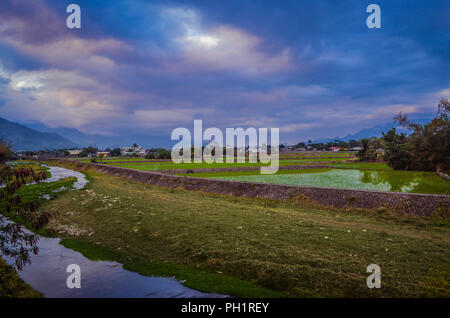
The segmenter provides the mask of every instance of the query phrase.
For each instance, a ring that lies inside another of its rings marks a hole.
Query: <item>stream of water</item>
[[[39,251],[38,255],[30,254],[31,265],[27,265],[18,273],[23,280],[46,297],[159,297],[163,298],[170,297],[228,297],[223,295],[200,292],[185,286],[174,278],[168,277],[150,277],[126,270],[119,263],[107,261],[91,261],[80,253],[59,244],[60,238],[53,238],[39,237],[38,243]],[[82,189],[89,182],[83,173],[63,168],[49,166],[51,177],[44,182],[52,182],[71,176],[78,178],[74,185],[74,189]],[[81,288],[75,288],[71,289],[67,287],[67,279],[71,273],[65,272],[70,264],[77,264],[81,270]],[[14,258],[2,256],[8,264],[14,265]]]

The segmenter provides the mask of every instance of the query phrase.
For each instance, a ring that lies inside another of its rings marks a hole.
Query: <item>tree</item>
[[[12,219],[17,218],[32,226],[37,230],[45,226],[50,220],[50,215],[47,213],[38,214],[37,211],[39,207],[39,201],[31,201],[26,198],[22,198],[17,194],[17,190],[26,184],[33,182],[38,183],[47,178],[46,172],[41,172],[37,173],[31,168],[17,168],[13,169],[6,165],[0,166],[0,184],[4,185],[0,190],[0,210],[3,212],[0,215],[0,254],[6,255],[14,258],[17,269],[21,270],[24,265],[30,262],[29,257],[29,252],[38,253],[38,248],[36,245],[38,237],[23,230],[19,224],[12,222],[8,222],[2,214],[5,214]]]
[[[378,158],[378,149],[382,146],[380,142],[377,137],[373,137],[369,139],[365,138],[361,140],[361,145],[362,149],[357,153],[357,155],[360,159],[360,161],[376,161]]]
[[[0,163],[2,163],[9,159],[12,155],[13,153],[10,148],[10,147],[6,142],[1,139],[0,140]]]
[[[110,151],[110,155],[116,157],[121,155],[121,150],[120,148],[116,148]]]
[[[294,146],[295,149],[302,148],[306,148],[306,146],[304,142],[300,142]]]
[[[397,129],[393,128],[386,133],[382,133],[383,136],[382,139],[384,143],[385,153],[383,159],[392,167],[397,170],[407,170],[410,160],[410,153],[408,149],[407,137],[405,133],[397,134],[396,130]]]
[[[350,148],[358,147],[359,145],[358,141],[357,141],[353,139],[350,139],[348,143]]]
[[[83,148],[83,151],[81,151],[87,154],[96,154],[98,152],[98,148],[91,146],[87,146],[89,147]]]
[[[423,125],[410,121],[407,114],[400,114],[395,117],[393,121],[412,132],[409,136],[396,135],[395,129],[382,136],[386,146],[385,159],[393,168],[426,171],[448,171],[450,167],[450,102],[446,99],[442,99],[438,105],[438,110],[436,115],[431,122]],[[398,156],[403,156],[402,160]]]
[[[171,151],[168,150],[163,148],[153,148],[149,150],[145,157],[145,158],[150,159],[171,159]]]

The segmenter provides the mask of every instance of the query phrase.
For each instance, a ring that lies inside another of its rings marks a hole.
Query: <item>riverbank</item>
[[[450,237],[448,220],[438,217],[423,217],[392,214],[385,211],[376,212],[357,209],[329,209],[312,204],[263,199],[239,198],[201,192],[152,186],[88,170],[87,175],[91,181],[85,191],[71,192],[45,204],[41,210],[55,215],[53,225],[57,230],[69,226],[75,230],[68,232],[59,230],[64,245],[79,251],[89,258],[111,260],[123,263],[124,267],[146,275],[177,276],[187,286],[203,291],[246,297],[273,297],[277,296],[310,297],[449,297],[450,258],[448,254]],[[368,289],[366,285],[366,267],[374,262],[382,267],[383,289]]]
[[[36,291],[27,284],[22,280],[14,269],[10,266],[0,257],[0,298],[37,298],[44,297],[40,293]]]
[[[18,222],[31,229],[34,227],[14,215],[17,210],[26,203],[37,200],[41,203],[50,199],[55,198],[67,191],[72,186],[76,179],[74,178],[66,178],[56,182],[50,183],[42,182],[39,184],[31,184],[21,188],[17,192],[21,198],[21,202],[19,206],[13,205],[11,208],[11,213],[6,213],[4,202],[0,202],[0,208],[3,213]],[[22,280],[14,268],[6,263],[0,254],[0,298],[31,298],[44,297],[41,293],[35,290],[28,284]],[[49,168],[33,162],[23,162],[11,166],[19,166],[22,168],[33,168],[35,173],[45,172],[48,178],[51,178],[51,173]],[[41,234],[47,235],[45,228],[38,231]]]
[[[70,235],[77,235],[77,229],[72,226],[59,228],[55,231],[49,231],[49,226],[38,231],[34,227],[15,216],[15,211],[21,209],[22,204],[36,200],[41,203],[53,199],[69,191],[82,189],[88,182],[85,175],[79,172],[53,166],[46,166],[51,173],[52,177],[38,184],[28,184],[17,191],[25,200],[11,207],[10,219],[25,226],[29,229],[40,234],[32,250],[39,249],[38,253],[27,253],[26,264],[17,274],[31,287],[41,292],[47,297],[170,297],[227,297],[220,294],[203,293],[186,287],[172,277],[153,277],[138,275],[137,270],[129,271],[123,268],[121,264],[116,262],[92,261],[70,248],[66,248],[68,242],[60,243],[60,239],[55,237],[57,233],[66,233]],[[78,264],[83,270],[83,289],[69,289],[60,282],[65,282],[67,277],[66,268],[68,264]],[[4,256],[4,260],[9,264],[14,264],[16,258],[9,256]]]

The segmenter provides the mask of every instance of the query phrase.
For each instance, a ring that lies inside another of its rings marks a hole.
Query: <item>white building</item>
[[[83,151],[79,149],[75,149],[77,150],[68,150],[70,156],[71,155],[77,155]]]
[[[143,147],[139,147],[125,147],[121,148],[121,156],[136,156],[134,155],[141,156],[145,156],[146,152],[146,151]]]
[[[96,155],[98,156],[96,157],[101,157],[99,156],[103,155],[103,157],[108,157],[109,156],[109,152],[104,152],[98,151]]]

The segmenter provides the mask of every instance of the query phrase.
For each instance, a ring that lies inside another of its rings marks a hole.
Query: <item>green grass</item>
[[[109,248],[81,240],[63,239],[60,244],[81,253],[86,257],[93,261],[102,260],[106,260],[118,262],[124,264],[124,269],[136,272],[145,276],[157,276],[161,277],[174,276],[183,281],[185,286],[190,287],[209,292],[230,295],[242,295],[248,297],[286,297],[290,295],[279,291],[275,291],[262,287],[250,282],[221,274],[192,268],[187,266],[172,264],[165,262],[152,262],[140,257],[125,254]]]
[[[227,177],[256,176],[260,176],[261,172],[258,170],[253,171],[231,171],[209,172],[197,172],[193,174],[191,173],[177,173],[176,175],[193,177],[214,178],[222,179],[222,177]],[[283,170],[278,170],[276,175],[295,174],[309,173],[322,172],[330,171],[332,168],[326,168],[322,169],[305,169]]]
[[[15,217],[15,212],[28,202],[37,200],[38,202],[42,204],[48,201],[44,196],[49,195],[50,201],[60,196],[69,191],[76,180],[76,177],[69,177],[50,183],[42,182],[38,184],[34,184],[26,185],[18,189],[16,192],[20,197],[22,201],[20,205],[16,205],[12,206],[10,215],[2,211],[6,211],[5,204],[4,202],[0,202],[0,209],[3,214],[16,222],[20,223],[29,229],[34,230],[34,226],[31,224],[26,222],[19,217]],[[38,234],[43,235],[47,235],[45,228],[38,230]],[[57,190],[57,192],[53,191]]]
[[[280,165],[288,164],[292,163],[294,164],[300,162],[320,162],[318,163],[328,162],[343,161],[352,160],[349,158],[303,158],[299,159],[288,159],[280,160]]]
[[[355,157],[356,153],[357,152],[303,152],[285,153],[281,152],[280,154],[280,158],[299,157]]]
[[[0,257],[0,298],[37,298],[44,297],[40,293],[34,290],[20,278],[16,271],[10,266]]]
[[[182,163],[178,164],[170,163],[163,163],[143,164],[137,163],[133,164],[123,163],[118,163],[116,164],[112,164],[110,165],[121,167],[134,169],[141,170],[154,170],[177,169],[187,169],[210,168],[219,168],[242,167],[256,167],[264,165],[259,163],[213,163],[209,164],[205,163]]]
[[[152,162],[152,160],[151,159],[147,159],[144,157],[105,157],[107,158],[103,158],[103,162],[107,162],[126,161],[145,161]],[[76,158],[72,160],[83,162],[90,162],[91,160],[91,158]],[[100,159],[99,158],[95,158],[99,163]]]
[[[51,172],[50,174],[49,168],[43,166],[38,163],[34,162],[20,161],[13,161],[12,164],[12,168],[16,169],[21,168],[33,168],[34,172],[37,173],[42,172],[46,172],[48,178],[51,177]]]
[[[71,177],[50,183],[43,183],[23,186],[16,193],[22,198],[22,204],[13,206],[10,214],[6,214],[4,203],[0,203],[0,209],[4,215],[30,229],[35,230],[34,226],[31,224],[26,222],[19,217],[15,217],[14,212],[27,202],[38,200],[41,203],[48,201],[43,197],[46,193],[52,199],[53,199],[67,192],[76,180],[76,178]],[[22,280],[13,268],[10,266],[0,257],[0,298],[30,298],[43,297],[42,294],[36,291]],[[36,172],[49,170],[36,164],[27,164],[26,167],[32,167]],[[47,235],[46,229],[40,229],[37,233],[41,235]],[[55,192],[53,191],[61,188],[65,186],[66,190]]]
[[[359,169],[363,169],[382,170],[394,170],[385,163],[377,163],[379,162],[371,163],[355,162],[353,163],[335,163],[329,164],[331,167],[336,168],[342,168]]]
[[[0,257],[0,298],[29,298],[44,297],[40,293],[34,290],[20,278],[14,269],[10,266]],[[63,186],[70,188],[76,178],[68,178],[52,183],[43,183],[32,185],[27,185],[20,188],[16,193],[20,195],[22,200],[22,204],[35,200],[44,201],[43,195],[48,194],[53,198],[65,192],[54,193],[51,191],[58,189]],[[35,172],[45,171],[50,176],[48,169],[36,163],[20,162],[16,165],[19,167],[32,167]],[[5,215],[9,217],[31,229],[33,229],[32,225],[25,222],[19,218],[14,218],[14,213],[21,205],[17,206],[13,206],[12,211],[9,215]],[[4,203],[0,203],[0,210],[4,213],[5,209]],[[40,233],[42,234],[46,231],[41,229]]]
[[[300,158],[301,159],[319,159],[322,157],[348,157],[355,158],[354,153],[337,153],[333,152],[315,153],[309,153],[299,152],[297,153],[288,153],[290,154],[282,153],[279,154],[280,159]],[[144,161],[153,162],[153,159],[147,159],[144,157],[129,157],[109,157],[103,158],[103,162],[129,161]],[[72,160],[83,162],[90,162],[91,158],[75,158]],[[97,161],[99,160],[97,157]]]
[[[177,164],[170,162],[165,163],[156,162],[154,163],[106,163],[114,166],[148,171],[149,170],[181,169],[190,169],[225,168],[248,167],[253,167],[266,166],[270,164],[263,164],[259,162],[255,163],[248,163],[250,162],[242,163],[205,163],[183,163]],[[281,166],[288,165],[296,165],[319,164],[325,164],[331,161],[344,161],[348,158],[340,158],[328,159],[320,158],[318,159],[296,159],[280,160],[279,163]]]
[[[348,189],[369,190],[401,192],[450,195],[450,182],[443,179],[432,172],[398,171],[368,170],[346,169],[307,169],[303,170],[291,171],[280,170],[277,174],[269,175],[261,175],[257,171],[250,173],[244,172],[232,173],[228,172],[220,174],[216,173],[210,174],[205,174],[195,173],[190,176],[205,177],[214,179],[257,182],[307,186],[313,186]]]
[[[70,190],[76,179],[75,177],[69,177],[53,182],[42,182],[38,184],[34,184],[28,185],[22,187],[16,192],[21,198],[23,202],[26,202],[38,199],[41,203],[47,201],[43,196],[45,195],[49,195],[51,200],[66,192]],[[65,189],[61,191],[53,192],[62,188],[63,186]]]
[[[41,210],[55,214],[55,223],[75,226],[86,231],[77,237],[63,236],[65,245],[78,250],[95,259],[118,260],[128,268],[149,275],[174,275],[179,279],[187,278],[186,285],[203,291],[220,292],[243,297],[286,295],[297,297],[419,297],[432,296],[449,297],[450,257],[448,252],[450,237],[448,222],[442,219],[395,215],[385,211],[374,212],[357,210],[325,209],[303,201],[298,203],[234,197],[175,189],[161,188],[88,171],[91,181],[86,190],[73,191],[45,204]],[[373,263],[380,265],[382,272],[382,289],[368,289],[366,285],[366,267]]]

